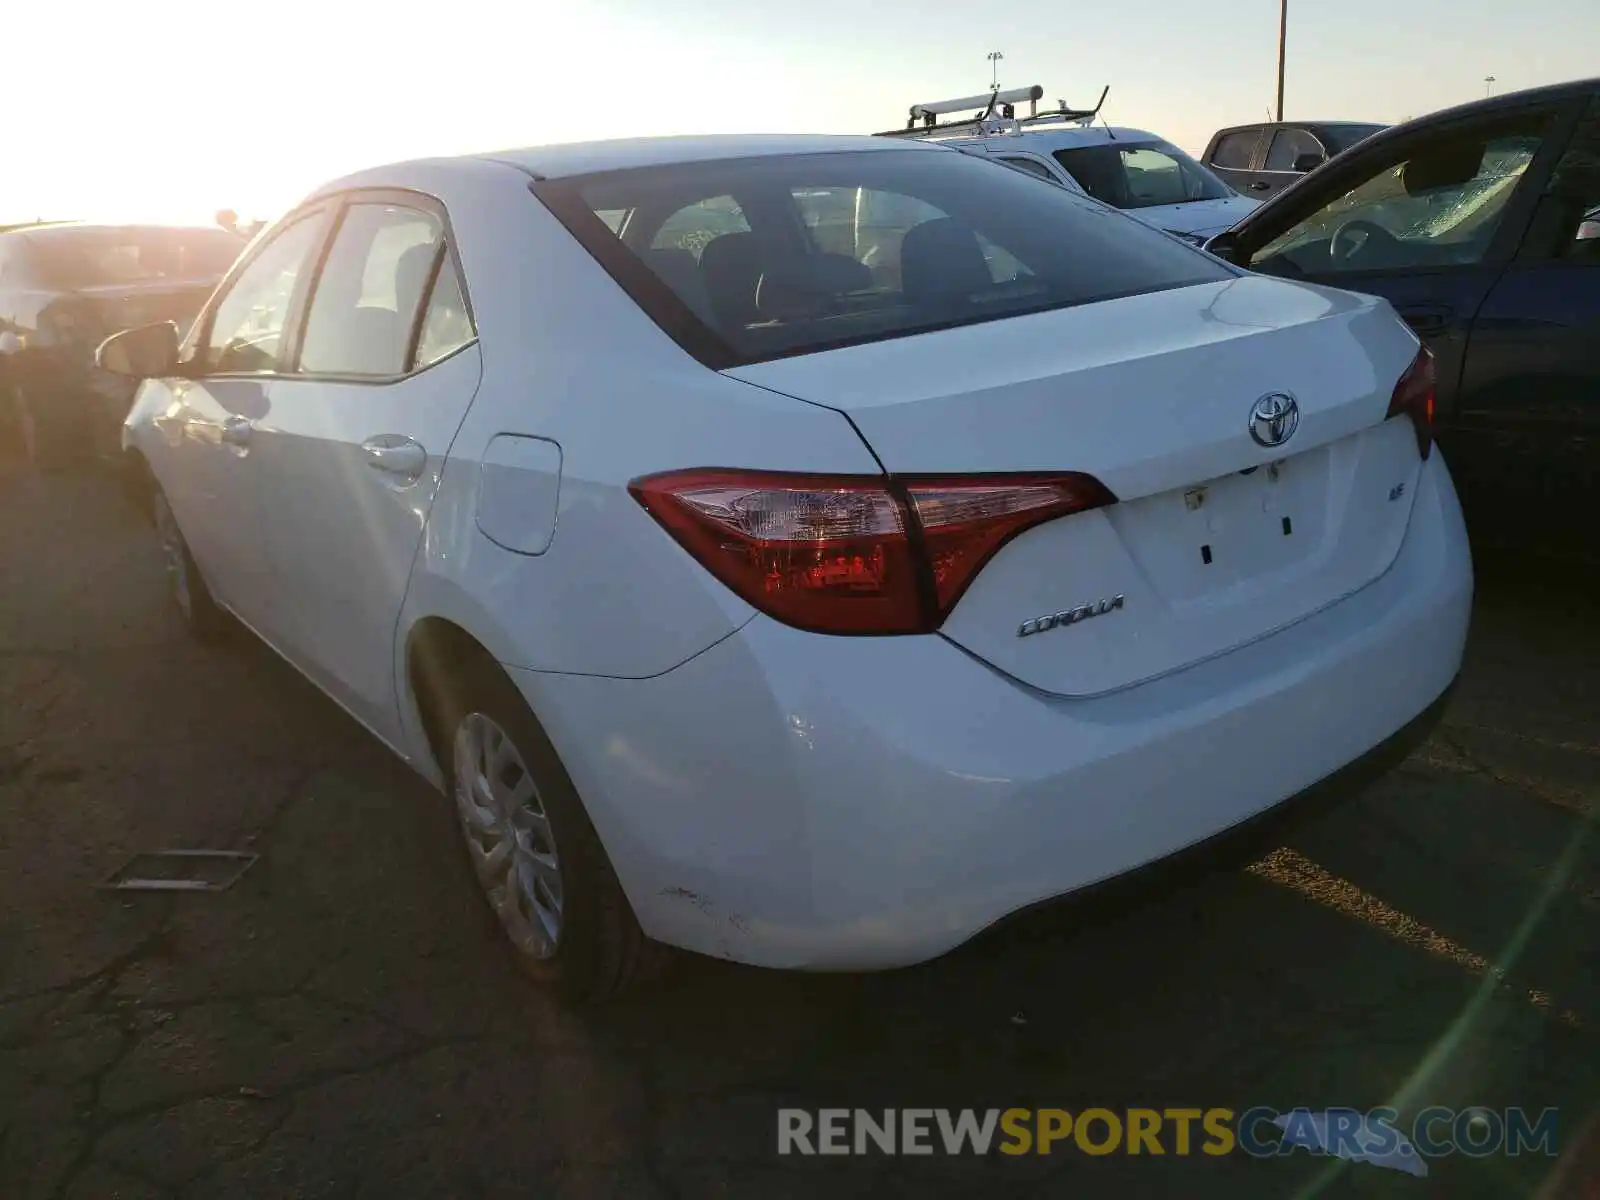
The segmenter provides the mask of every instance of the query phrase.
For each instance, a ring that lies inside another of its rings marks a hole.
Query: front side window
[[[1307,155],[1321,159],[1325,157],[1323,148],[1317,139],[1305,130],[1294,128],[1282,128],[1275,133],[1264,166],[1265,171],[1294,172],[1298,161]]]
[[[1295,276],[1312,274],[1460,266],[1483,262],[1505,210],[1541,144],[1542,120],[1488,133],[1464,132],[1429,142],[1399,162],[1393,161],[1288,229],[1255,253],[1250,266],[1258,271]]]
[[[1233,272],[1223,264],[1061,187],[1039,188],[1034,180],[962,152],[907,147],[876,151],[773,156],[641,168],[539,183],[535,192],[651,316],[707,365],[733,365],[1227,278]],[[665,245],[642,219],[649,213],[671,215],[675,245]],[[627,237],[617,238],[600,214],[621,208],[633,210]]]
[[[1567,148],[1556,166],[1549,188],[1550,197],[1559,215],[1556,242],[1556,257],[1588,263],[1600,263],[1600,96],[1590,102]]]
[[[433,214],[394,204],[352,203],[346,211],[324,265],[309,310],[299,364],[300,373],[392,378],[405,374],[418,313],[443,248],[443,225]]]
[[[1342,124],[1318,126],[1318,135],[1330,156],[1338,154],[1386,128],[1378,124]]]
[[[275,372],[284,368],[285,332],[298,286],[309,266],[312,254],[321,243],[327,217],[319,212],[298,219],[274,235],[234,279],[215,309],[199,352],[201,364],[210,373],[252,373]]]
[[[1056,151],[1055,158],[1090,196],[1121,210],[1226,198],[1234,194],[1224,183],[1175,147],[1162,143],[1113,143]]]

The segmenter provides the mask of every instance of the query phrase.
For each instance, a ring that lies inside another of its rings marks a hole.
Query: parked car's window
[[[1219,140],[1211,158],[1211,165],[1226,169],[1248,170],[1251,168],[1255,148],[1259,138],[1259,131],[1252,129],[1226,134]]]
[[[1293,275],[1333,272],[1406,269],[1476,264],[1484,259],[1506,207],[1541,143],[1539,127],[1504,128],[1491,135],[1466,133],[1432,141],[1400,162],[1392,162],[1256,251],[1250,266],[1263,272]]]
[[[50,286],[69,290],[101,286],[123,286],[166,281],[215,280],[224,275],[247,244],[239,236],[222,229],[61,228],[40,235],[45,273]]]
[[[207,370],[218,373],[260,373],[280,370],[286,325],[298,282],[308,268],[310,257],[321,241],[326,217],[320,213],[303,217],[276,233],[239,273],[217,305],[200,350],[201,361]]]
[[[408,370],[408,353],[418,312],[443,241],[443,225],[433,214],[393,204],[355,203],[347,209],[322,270],[310,306],[299,363],[300,373],[349,375],[372,378],[394,378]]]
[[[802,188],[790,193],[809,233],[813,250],[820,255],[854,259],[868,270],[854,274],[863,285],[901,289],[902,244],[908,231],[923,223],[948,218],[949,214],[919,199],[900,193],[868,188]],[[1028,270],[1011,255],[980,234],[976,235],[993,283],[1016,280]]]
[[[1304,155],[1324,156],[1324,150],[1319,141],[1308,132],[1297,128],[1281,128],[1274,135],[1263,169],[1268,171],[1287,172],[1294,171],[1296,160]]]
[[[1091,197],[1123,210],[1230,197],[1234,193],[1223,182],[1177,148],[1163,143],[1130,143],[1120,142],[1058,151],[1053,155]]]
[[[737,201],[730,194],[699,200],[676,211],[658,229],[650,245],[651,250],[686,250],[698,260],[706,244],[715,237],[728,233],[748,232],[749,226]]]
[[[477,336],[464,297],[453,259],[446,253],[441,264],[422,322],[414,365],[421,368],[439,361],[471,342]]]
[[[1586,262],[1600,263],[1600,98],[1595,98],[1588,106],[1572,139],[1555,168],[1549,190],[1560,205],[1565,219],[1558,241],[1560,257]]]
[[[1003,157],[999,161],[1022,171],[1053,183],[1059,182],[1046,166],[1034,159],[1019,157]]]
[[[1351,147],[1387,127],[1380,124],[1350,123],[1340,123],[1317,126],[1317,133],[1330,157]]]
[[[747,362],[1227,278],[1232,271],[1216,260],[1062,188],[1038,188],[1035,181],[963,153],[908,147],[876,151],[764,157],[651,167],[538,183],[534,190],[661,326],[707,362]],[[675,214],[677,241],[702,247],[697,265],[677,246],[660,247],[647,227],[619,240],[597,214],[619,208]],[[696,325],[649,284],[646,264],[700,320]],[[683,222],[690,211],[704,214],[698,229]],[[728,197],[743,216],[730,227]],[[721,197],[720,207],[696,202]]]

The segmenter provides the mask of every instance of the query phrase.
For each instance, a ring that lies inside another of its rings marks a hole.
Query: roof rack
[[[902,129],[883,131],[874,135],[886,137],[923,137],[931,134],[962,131],[985,135],[996,133],[1020,133],[1022,129],[1051,124],[1089,126],[1098,115],[1109,91],[1109,84],[1104,88],[1094,108],[1087,110],[1069,108],[1064,101],[1058,101],[1057,109],[1040,112],[1037,104],[1044,94],[1041,85],[1003,91],[996,89],[990,93],[910,106],[907,125]],[[938,116],[979,109],[976,115],[940,123]],[[1016,117],[1016,104],[1029,104],[1028,116]]]

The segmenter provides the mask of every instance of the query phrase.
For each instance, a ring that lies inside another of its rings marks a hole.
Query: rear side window
[[[534,190],[645,311],[701,361],[718,368],[1227,278],[1233,272],[1218,261],[1061,188],[1039,188],[1035,181],[960,152],[909,149],[774,156],[642,168],[542,182]],[[620,236],[601,215],[621,209],[632,213]]]
[[[1219,179],[1175,147],[1164,143],[1137,143],[1119,142],[1056,151],[1054,157],[1088,194],[1116,208],[1130,209],[1225,198],[1234,193]]]
[[[1218,142],[1210,160],[1212,166],[1227,169],[1247,170],[1251,168],[1254,151],[1259,138],[1259,130],[1245,130],[1224,135]]]
[[[430,213],[391,204],[357,203],[347,209],[319,278],[307,320],[299,367],[301,373],[346,375],[391,379],[406,373],[418,313],[443,248],[443,224]]]
[[[476,332],[463,295],[459,277],[451,256],[445,255],[422,320],[414,366],[420,368],[431,365],[452,354],[475,339]]]
[[[1031,158],[1011,157],[1002,157],[999,161],[1016,169],[1053,183],[1060,183],[1049,169],[1042,163]]]
[[[1378,124],[1338,124],[1340,125],[1319,126],[1316,132],[1331,156],[1342,152],[1376,133],[1380,132],[1386,127]]]

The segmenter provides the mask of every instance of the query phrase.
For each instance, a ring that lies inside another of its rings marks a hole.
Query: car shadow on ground
[[[0,480],[0,549],[11,585],[0,598],[0,1191],[3,1195],[471,1196],[1158,1195],[1527,1195],[1555,1184],[1551,1159],[1535,1156],[1435,1159],[1428,1179],[1309,1158],[1089,1155],[1064,1142],[1048,1156],[779,1158],[778,1108],[1247,1107],[1557,1107],[1570,1188],[1581,1182],[1574,1156],[1598,1093],[1600,851],[1592,834],[1600,787],[1600,622],[1583,579],[1499,563],[1485,569],[1463,683],[1438,734],[1397,772],[1252,865],[1030,914],[928,965],[877,975],[779,974],[683,955],[657,983],[609,1007],[576,1014],[553,1005],[516,974],[464,870],[447,806],[268,650],[244,637],[212,650],[189,645],[162,603],[159,563],[147,530],[92,479]],[[262,859],[233,889],[211,897],[124,897],[91,888],[132,852],[175,844],[255,849]]]

